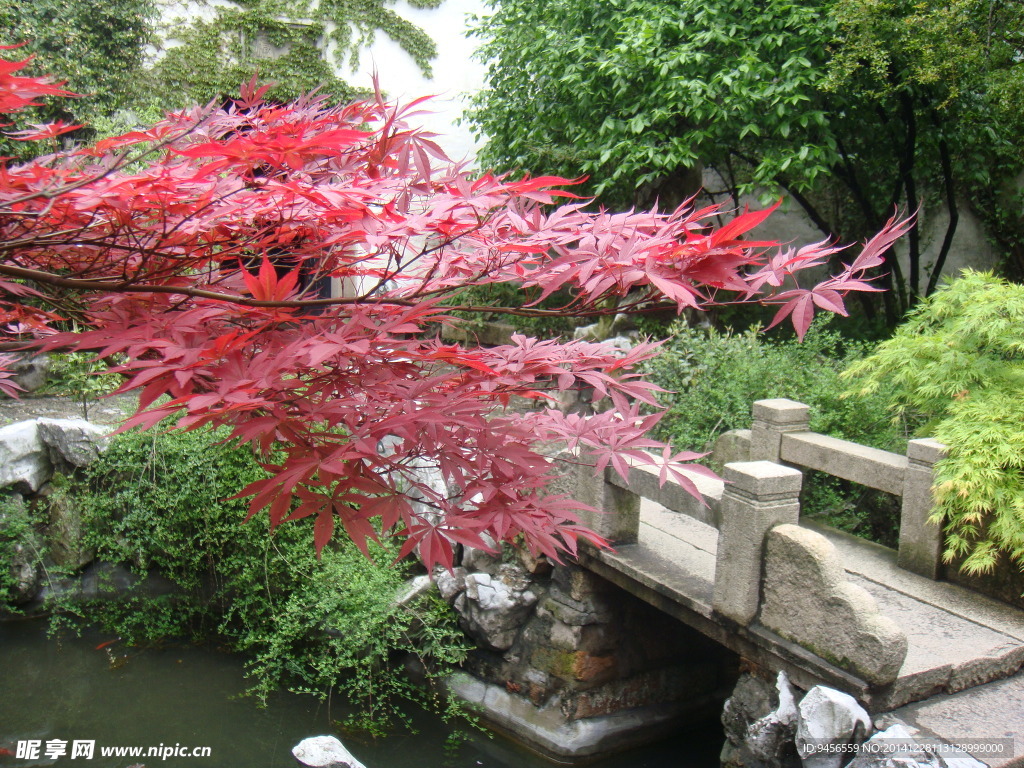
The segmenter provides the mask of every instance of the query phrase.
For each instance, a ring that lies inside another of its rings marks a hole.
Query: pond
[[[307,736],[338,733],[334,722],[345,718],[344,702],[322,703],[310,697],[282,694],[261,710],[252,699],[239,696],[247,686],[240,657],[203,647],[170,647],[144,650],[101,645],[112,637],[87,632],[82,638],[47,639],[45,620],[0,621],[0,766],[22,768],[56,765],[125,768],[136,765],[182,768],[296,768],[290,748]],[[369,743],[342,736],[350,751],[370,768],[552,768],[548,762],[499,737],[475,734],[453,752],[445,747],[451,727],[424,713],[413,713],[416,734],[400,732]],[[712,768],[717,765],[722,731],[704,723],[700,729],[647,748],[635,750],[589,764],[598,768]],[[102,747],[163,747],[165,751],[209,747],[209,757],[134,758],[101,756]],[[17,759],[17,742],[32,739],[42,742],[40,759]],[[49,740],[68,741],[67,755],[47,759],[42,750]],[[75,741],[96,742],[92,759],[70,756]]]

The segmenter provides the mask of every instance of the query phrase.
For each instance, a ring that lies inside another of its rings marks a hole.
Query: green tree
[[[936,505],[932,520],[945,526],[947,562],[962,560],[962,569],[970,573],[992,571],[1002,555],[1024,567],[1024,404],[1020,394],[1024,386],[1024,287],[984,273],[965,271],[962,277],[943,286],[918,307],[890,340],[881,344],[871,356],[851,367],[847,374],[857,380],[856,393],[867,394],[896,387],[889,404],[895,413],[919,414],[929,420],[922,432],[948,445],[948,457],[936,465]]]
[[[41,0],[0,0],[0,29],[5,30],[1,44],[27,43],[19,53],[35,57],[26,73],[38,76],[57,71],[67,80],[67,88],[87,98],[54,100],[12,117],[16,127],[59,120],[72,124],[91,123],[99,117],[133,106],[144,91],[143,48],[151,39],[154,6],[151,0]],[[21,144],[0,138],[0,154],[21,154]]]
[[[258,70],[263,81],[276,83],[269,96],[280,101],[290,101],[318,87],[342,102],[358,93],[334,73],[348,62],[355,64],[359,53],[380,31],[399,44],[426,75],[430,74],[430,62],[436,55],[436,45],[426,33],[385,5],[387,0],[236,0],[230,5],[215,5],[212,18],[179,19],[160,31],[163,38],[179,43],[169,48],[155,69],[161,92],[186,103],[223,99],[237,92],[239,83],[249,79]],[[411,0],[412,7],[437,8],[444,0]]]
[[[918,230],[909,237],[909,271],[905,281],[893,256],[884,267],[897,291],[887,294],[889,321],[934,287],[957,225],[959,199],[973,195],[1009,246],[1017,226],[1005,215],[1017,205],[1008,197],[1007,182],[1021,169],[1024,140],[1021,112],[1024,5],[958,0],[942,4],[907,0],[611,0],[607,2],[494,0],[494,14],[480,22],[481,56],[489,62],[489,87],[479,98],[471,119],[489,139],[484,163],[507,169],[545,167],[566,175],[589,175],[589,190],[612,208],[647,203],[654,197],[673,202],[693,192],[701,165],[714,169],[723,182],[711,195],[783,191],[797,201],[823,233],[850,241],[877,227],[898,204],[913,210],[942,199],[952,214],[938,261],[926,281]]]

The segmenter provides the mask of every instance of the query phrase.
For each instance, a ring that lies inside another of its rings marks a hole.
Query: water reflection
[[[54,765],[123,768],[140,763],[150,768],[295,768],[290,748],[306,736],[338,732],[333,723],[346,715],[342,702],[321,703],[312,698],[281,694],[261,710],[251,698],[240,697],[246,686],[242,662],[235,656],[206,648],[180,647],[140,650],[113,645],[96,648],[111,638],[93,633],[82,638],[46,639],[44,621],[0,622],[0,766],[23,768]],[[351,752],[371,768],[549,768],[553,765],[505,740],[476,735],[454,753],[444,750],[450,727],[422,712],[413,717],[418,734],[399,733],[367,744],[342,736]],[[705,732],[703,745],[697,745],[692,735],[597,762],[594,768],[709,768],[716,765],[720,735]],[[120,746],[167,747],[210,747],[210,757],[133,758],[100,756],[100,748]],[[68,755],[55,759],[16,759],[16,742],[27,739],[68,741]],[[91,760],[69,757],[73,740],[96,741],[95,755]]]

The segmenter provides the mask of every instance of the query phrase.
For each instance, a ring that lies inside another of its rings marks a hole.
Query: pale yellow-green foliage
[[[948,457],[936,466],[934,522],[945,526],[947,562],[962,560],[962,569],[971,573],[990,572],[1003,556],[1024,567],[1024,288],[987,273],[967,271],[922,303],[891,339],[881,344],[872,355],[851,367],[846,374],[857,392],[872,392],[884,381],[897,385],[897,394],[890,405],[895,413],[914,412],[929,418],[923,432],[948,445]]]

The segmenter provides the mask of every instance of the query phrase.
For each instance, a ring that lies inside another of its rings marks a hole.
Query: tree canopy
[[[1024,5],[973,0],[936,3],[905,0],[612,0],[608,2],[493,0],[494,13],[480,22],[481,56],[489,64],[488,88],[480,95],[472,119],[486,137],[485,163],[504,169],[546,168],[568,176],[589,175],[588,189],[614,208],[650,204],[656,198],[673,203],[694,192],[702,165],[715,170],[723,183],[712,194],[786,191],[824,234],[849,240],[874,230],[900,205],[930,214],[944,203],[953,214],[930,279],[916,226],[909,236],[909,275],[903,276],[895,259],[888,257],[885,270],[895,273],[889,318],[934,287],[953,234],[961,201],[969,196],[1010,252],[1017,237],[1020,201],[1010,183],[1024,166],[1024,126],[1020,119],[1024,82]]]
[[[70,348],[121,360],[122,390],[140,393],[139,410],[125,426],[148,428],[175,414],[179,429],[222,424],[260,456],[271,475],[239,491],[251,499],[250,515],[266,509],[273,524],[312,517],[318,551],[340,527],[361,547],[384,531],[401,534],[426,562],[450,564],[454,544],[488,548],[483,533],[502,541],[521,536],[530,549],[554,556],[575,551],[579,537],[600,543],[579,521],[580,503],[549,491],[561,461],[579,461],[625,474],[628,460],[650,464],[694,493],[692,458],[645,437],[661,414],[644,414],[657,389],[635,373],[636,364],[656,353],[656,345],[642,343],[623,355],[602,344],[514,337],[510,344],[490,348],[446,344],[436,338],[450,311],[496,311],[450,301],[468,287],[511,281],[547,296],[571,287],[567,302],[550,310],[521,305],[500,310],[512,314],[602,316],[617,299],[628,312],[660,307],[701,309],[722,302],[762,301],[779,305],[776,322],[789,318],[802,335],[817,308],[844,313],[843,293],[873,290],[863,279],[908,223],[890,221],[839,274],[813,287],[795,287],[796,272],[827,262],[839,249],[826,244],[780,248],[746,237],[771,211],[747,212],[717,230],[708,225],[717,209],[617,213],[589,209],[556,177],[472,176],[405,118],[420,102],[400,107],[375,99],[336,107],[323,97],[305,97],[286,105],[266,101],[254,80],[228,105],[179,111],[151,127],[19,164],[0,163],[0,342],[6,350]],[[19,76],[26,62],[0,61],[0,113],[11,113],[66,92],[46,78]],[[589,386],[605,399],[605,410],[582,416],[550,406],[554,393]],[[61,126],[43,126],[17,134],[24,142],[59,136]],[[538,409],[505,410],[514,395],[541,403]],[[317,289],[328,279],[346,287],[329,295]],[[9,376],[0,373],[0,388],[13,391]],[[443,478],[443,488],[424,477],[424,471]],[[577,458],[554,458],[558,446]]]

